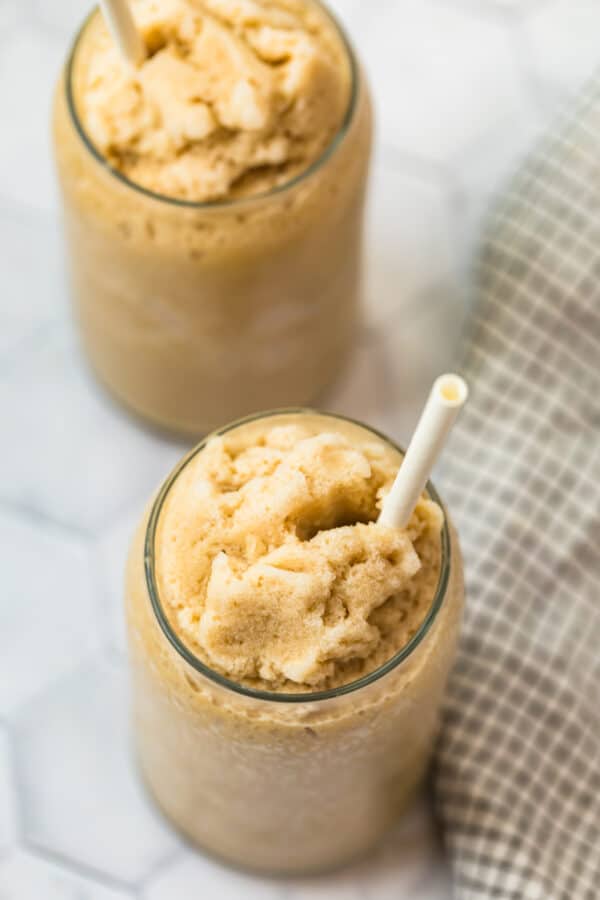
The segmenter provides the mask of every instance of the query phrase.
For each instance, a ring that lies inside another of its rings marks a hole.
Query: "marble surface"
[[[48,129],[51,90],[73,30],[87,10],[84,0],[0,0],[0,107],[4,112],[0,143],[0,394],[3,478],[0,484],[0,554],[4,588],[0,596],[0,899],[5,900],[213,900],[284,900],[448,900],[452,884],[425,797],[371,858],[336,875],[311,880],[268,880],[232,872],[184,846],[149,804],[132,765],[128,732],[127,681],[121,608],[121,573],[127,541],[142,503],[183,451],[183,445],[142,430],[96,388],[80,355],[70,319],[62,267]],[[328,408],[355,415],[405,441],[432,376],[451,360],[471,302],[469,268],[489,202],[549,119],[590,72],[599,53],[600,5],[596,0],[335,0],[334,5],[355,41],[371,75],[378,113],[378,136],[368,220],[367,318],[353,366],[327,399]]]

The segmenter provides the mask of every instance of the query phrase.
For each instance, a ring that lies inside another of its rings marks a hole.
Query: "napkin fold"
[[[478,303],[462,369],[471,385],[471,398],[449,446],[440,486],[460,530],[467,574],[467,612],[458,663],[451,679],[434,775],[436,804],[452,863],[457,900],[500,898],[517,900],[598,900],[600,896],[600,74],[518,174],[491,219],[478,270]]]

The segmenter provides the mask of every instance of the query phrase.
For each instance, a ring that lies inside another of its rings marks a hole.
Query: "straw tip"
[[[438,377],[434,384],[434,391],[438,398],[446,407],[453,408],[458,408],[463,406],[467,399],[469,391],[468,386],[464,379],[459,375],[452,373],[447,373]]]

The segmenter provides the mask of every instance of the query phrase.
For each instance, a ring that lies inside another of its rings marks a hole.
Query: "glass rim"
[[[281,692],[261,690],[247,687],[224,676],[199,659],[177,634],[172,626],[160,600],[155,567],[155,549],[157,526],[166,499],[177,478],[196,455],[202,451],[211,438],[223,435],[244,424],[280,415],[316,415],[348,422],[364,429],[382,440],[403,455],[405,451],[381,432],[357,420],[335,413],[323,412],[307,408],[283,408],[253,414],[237,420],[209,434],[185,455],[167,477],[153,502],[144,537],[144,569],[146,584],[154,614],[163,633],[176,652],[197,672],[223,688],[256,700],[283,703],[311,703],[336,698],[369,686],[395,669],[415,651],[430,630],[444,603],[450,578],[451,558],[451,542],[446,509],[431,481],[426,483],[426,490],[431,499],[440,505],[444,514],[444,519],[441,534],[441,552],[440,575],[429,609],[416,632],[400,650],[379,667],[358,679],[331,689],[309,692]]]
[[[73,76],[76,57],[80,43],[88,27],[100,10],[96,5],[85,18],[76,34],[68,54],[65,71],[65,91],[67,107],[71,121],[79,137],[87,150],[109,175],[115,178],[126,187],[150,199],[175,207],[190,209],[227,209],[246,206],[285,193],[311,177],[325,165],[342,144],[354,120],[358,103],[360,72],[356,54],[347,33],[337,17],[321,0],[311,0],[330,21],[341,41],[347,56],[350,70],[350,95],[345,113],[336,133],[320,155],[305,169],[289,180],[267,191],[254,195],[232,199],[200,201],[188,200],[159,193],[146,188],[130,179],[110,164],[94,144],[84,127],[77,110],[73,88]]]

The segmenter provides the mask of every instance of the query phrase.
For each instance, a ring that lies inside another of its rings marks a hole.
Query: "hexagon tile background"
[[[2,411],[0,525],[2,592],[0,599],[0,900],[238,900],[393,900],[442,900],[450,897],[450,882],[425,797],[371,858],[334,876],[306,880],[272,880],[235,873],[187,848],[152,808],[135,774],[128,737],[127,678],[121,610],[121,573],[129,535],[143,503],[184,450],[183,445],[143,430],[111,402],[91,379],[74,337],[62,267],[57,205],[49,147],[49,111],[52,89],[70,39],[88,5],[82,0],[0,0],[0,110],[0,255],[2,279],[0,314],[0,407]],[[330,409],[355,415],[405,441],[432,378],[451,358],[471,304],[468,273],[487,206],[520,158],[593,67],[599,54],[600,4],[594,0],[335,0],[333,5],[351,33],[370,73],[378,115],[378,137],[371,189],[367,244],[367,315],[354,364],[326,399]]]

